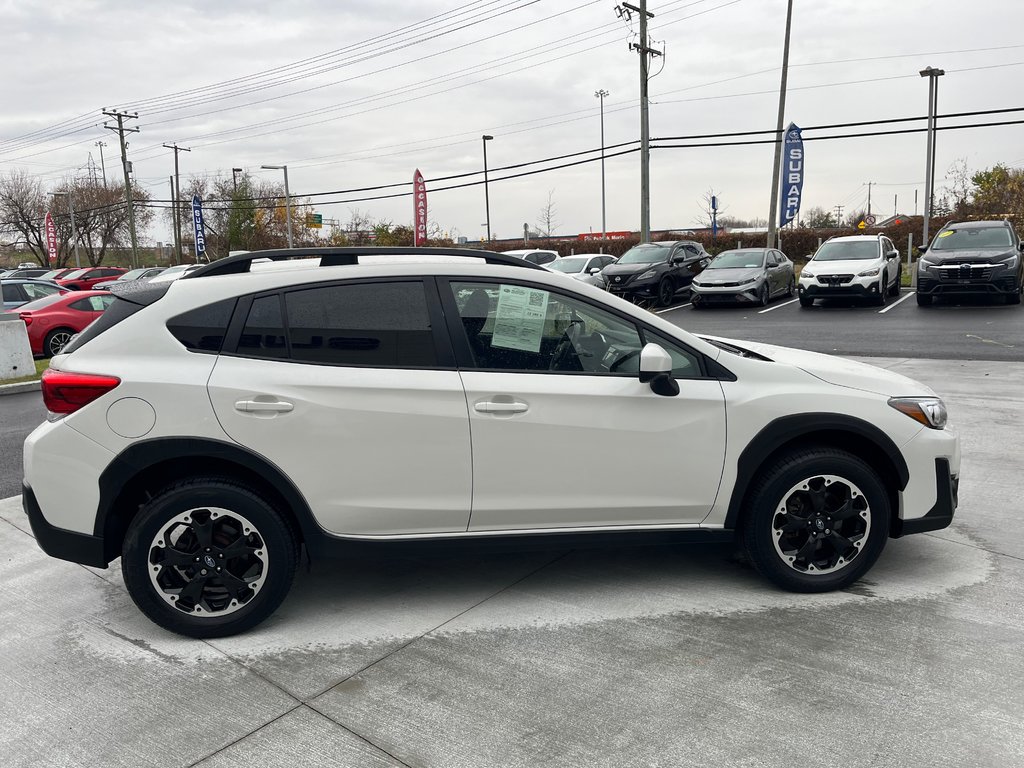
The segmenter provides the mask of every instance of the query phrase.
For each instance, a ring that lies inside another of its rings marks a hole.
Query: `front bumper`
[[[898,538],[905,535],[942,529],[951,525],[958,503],[958,492],[959,476],[951,473],[950,460],[943,458],[935,458],[935,479],[936,497],[933,505],[923,517],[912,519],[895,519],[891,537]]]
[[[732,303],[755,303],[759,301],[758,293],[761,286],[755,283],[741,286],[721,286],[691,285],[691,300],[695,303],[707,304]]]
[[[43,514],[32,489],[27,482],[23,482],[22,504],[39,547],[47,554],[53,557],[98,568],[107,568],[108,562],[104,555],[104,538],[53,526],[47,521]]]
[[[801,278],[798,284],[798,291],[801,296],[813,298],[842,297],[873,298],[878,296],[879,284],[877,276],[872,278],[856,278],[849,282],[836,284],[820,284],[817,278]]]
[[[1011,295],[1020,291],[1020,280],[1012,273],[990,277],[970,278],[948,277],[937,275],[932,272],[919,270],[916,289],[918,294],[935,296],[948,295]]]
[[[655,297],[657,294],[657,289],[660,279],[651,279],[642,281],[632,280],[628,282],[616,283],[612,280],[607,280],[606,287],[609,292],[615,295],[624,296],[634,296]]]

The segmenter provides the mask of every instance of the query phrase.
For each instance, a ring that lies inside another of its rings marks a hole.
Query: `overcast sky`
[[[180,156],[182,175],[227,175],[233,166],[279,178],[261,164],[288,164],[291,193],[303,195],[410,181],[417,166],[429,180],[482,169],[481,134],[489,134],[491,230],[502,239],[521,236],[524,221],[536,225],[551,192],[559,235],[601,230],[600,163],[592,163],[501,182],[500,167],[600,148],[600,121],[595,90],[604,88],[606,145],[639,138],[638,56],[627,48],[639,27],[616,16],[614,0],[349,0],[343,3],[273,0],[163,3],[107,0],[0,1],[7,72],[0,126],[0,173],[23,168],[51,186],[68,174],[85,175],[90,155],[99,164],[97,141],[103,141],[108,180],[121,180],[116,135],[102,128],[102,107],[139,111],[129,149],[137,180],[158,199],[167,199],[174,155],[160,144],[176,142],[193,150]],[[946,69],[939,83],[939,113],[1021,107],[1024,49],[1021,0],[934,1],[795,0],[786,119],[802,126],[920,116],[927,112],[927,82],[917,72],[928,65]],[[652,138],[775,128],[786,0],[650,0],[652,39],[667,54],[652,67],[650,121]],[[913,212],[915,190],[924,190],[925,135],[908,135],[808,142],[803,207],[844,205],[846,213],[866,206],[869,181],[875,212]],[[767,218],[772,158],[771,145],[652,150],[652,229],[695,227],[705,193],[713,186],[727,215]],[[1024,125],[940,132],[937,147],[938,187],[952,162],[963,157],[970,169],[1024,164]],[[486,231],[483,186],[429,194],[430,219],[452,235],[478,239]],[[612,231],[639,228],[639,153],[607,159],[607,228]],[[364,195],[350,192],[313,198],[317,211],[347,223],[352,209],[400,224],[412,223],[412,198],[330,204]],[[1024,119],[1022,112],[949,121],[945,123]],[[147,239],[166,240],[168,227],[160,220]]]

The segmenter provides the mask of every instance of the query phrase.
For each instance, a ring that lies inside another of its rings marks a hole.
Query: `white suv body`
[[[928,387],[888,371],[805,351],[695,336],[609,293],[496,254],[427,250],[388,250],[332,249],[233,256],[170,284],[122,289],[109,313],[54,359],[42,387],[52,414],[24,443],[25,507],[41,548],[54,556],[104,568],[119,555],[132,599],[158,624],[193,637],[230,634],[251,627],[275,609],[289,589],[300,543],[315,559],[351,542],[573,533],[687,531],[738,536],[759,570],[786,589],[818,591],[846,586],[867,571],[888,537],[945,527],[953,520],[960,461],[958,436],[945,426],[944,406]],[[261,256],[278,259],[297,254],[358,263],[236,273]],[[613,482],[580,482],[598,467],[604,467],[616,456]]]
[[[902,270],[899,252],[889,238],[881,235],[857,235],[831,238],[820,246],[801,272],[798,283],[798,291],[801,307],[810,307],[817,298],[851,297],[867,299],[879,305],[884,305],[888,297],[899,295]]]

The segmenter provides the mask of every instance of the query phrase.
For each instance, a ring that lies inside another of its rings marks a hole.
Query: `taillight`
[[[20,313],[19,318],[24,322],[26,326],[30,325],[32,321],[32,317],[30,313],[26,312],[24,313]]]
[[[65,372],[48,368],[41,376],[41,388],[44,404],[51,413],[68,414],[76,411],[117,387],[121,381],[118,377],[100,375]]]

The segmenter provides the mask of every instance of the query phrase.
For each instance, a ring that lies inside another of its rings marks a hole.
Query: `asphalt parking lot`
[[[448,554],[429,551],[322,564],[301,573],[289,598],[271,619],[245,636],[205,642],[173,636],[145,620],[128,598],[116,567],[104,572],[50,559],[35,547],[17,498],[0,501],[0,763],[6,766],[75,765],[250,766],[779,766],[800,764],[858,766],[1021,766],[1024,762],[1024,656],[1024,581],[1020,419],[1024,414],[1024,364],[1003,361],[925,360],[904,340],[905,355],[873,361],[931,384],[945,398],[964,441],[960,507],[951,529],[892,541],[868,578],[844,592],[813,596],[780,593],[739,562],[728,545]],[[744,324],[740,311],[680,312],[689,321]],[[889,314],[869,320],[889,328]]]

